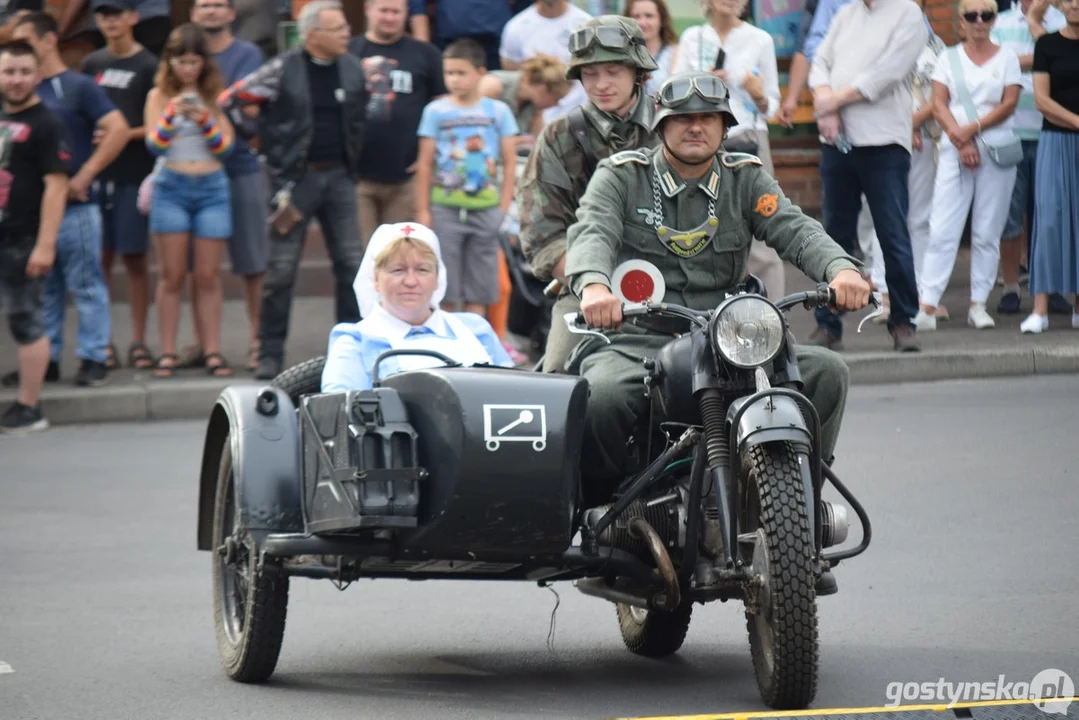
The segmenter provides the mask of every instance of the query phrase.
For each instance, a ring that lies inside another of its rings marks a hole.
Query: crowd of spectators
[[[500,237],[512,232],[516,167],[544,126],[586,102],[580,82],[567,79],[568,37],[593,14],[568,0],[363,0],[364,29],[352,28],[345,7],[334,0],[274,3],[276,19],[291,19],[295,3],[299,44],[292,49],[236,36],[237,19],[253,0],[191,0],[190,22],[173,27],[168,0],[75,0],[55,18],[33,0],[11,0],[0,18],[0,42],[14,41],[4,59],[13,68],[34,61],[39,81],[34,96],[61,124],[58,153],[68,164],[64,208],[53,240],[43,220],[39,242],[54,247],[55,258],[42,282],[41,333],[48,343],[45,382],[60,381],[65,306],[70,294],[78,327],[76,385],[99,386],[123,363],[167,379],[179,367],[202,367],[217,377],[234,372],[221,350],[222,259],[243,279],[249,338],[245,369],[266,380],[283,369],[293,291],[310,222],[317,219],[333,264],[336,323],[355,322],[361,317],[352,286],[369,240],[381,225],[415,221],[435,229],[449,276],[443,306],[488,317],[514,362],[525,359],[510,343],[505,320],[511,287]],[[701,0],[701,22],[677,33],[665,0],[625,0],[601,9],[636,19],[657,66],[646,86],[652,91],[672,72],[710,70],[726,81],[737,122],[726,149],[758,154],[773,174],[768,123],[791,124],[802,90],[810,89],[821,138],[824,226],[847,250],[865,260],[866,273],[887,300],[886,320],[898,351],[918,350],[917,335],[949,317],[940,304],[969,215],[972,251],[969,324],[982,330],[995,326],[987,301],[995,285],[1003,286],[996,313],[1021,313],[1021,283],[1029,279],[1033,305],[1021,332],[1043,332],[1050,312],[1069,313],[1079,329],[1079,308],[1066,298],[1079,290],[1079,215],[1073,200],[1079,190],[1079,0],[1022,0],[1002,13],[995,0],[959,0],[961,42],[949,49],[933,31],[921,0],[809,0],[785,98],[781,96],[774,39],[753,24],[747,0]],[[6,387],[20,387],[20,399],[0,424],[27,427],[44,422],[37,407],[37,327],[21,326],[19,369],[2,377]],[[117,257],[125,269],[130,300],[131,338],[113,338],[108,300]],[[750,266],[774,296],[784,292],[784,265],[774,251],[755,241]],[[76,70],[65,67],[59,43],[74,32],[85,32],[96,48]],[[811,342],[842,349],[842,317],[821,310]],[[160,271],[154,297],[159,337],[147,338],[151,255]],[[182,350],[178,331],[185,290],[191,301],[194,335]],[[18,112],[16,69],[4,76],[5,115]],[[2,216],[0,244],[27,230]],[[7,280],[0,293],[14,315],[22,311]]]

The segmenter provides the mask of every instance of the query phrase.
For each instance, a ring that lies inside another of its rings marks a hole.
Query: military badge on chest
[[[662,205],[660,178],[654,171],[652,174],[653,208],[637,208],[637,213],[643,216],[646,224],[654,228],[658,239],[672,253],[683,258],[694,257],[706,248],[712,241],[718,229],[718,219],[715,213],[715,200],[710,198],[707,218],[696,227],[688,230],[678,230],[665,224]],[[669,172],[664,174],[664,181],[670,183],[674,182]],[[714,185],[719,179],[716,174],[711,181]],[[715,188],[710,188],[711,196],[715,195]]]

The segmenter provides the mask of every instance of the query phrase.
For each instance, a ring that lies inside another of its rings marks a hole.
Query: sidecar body
[[[198,527],[198,549],[224,551],[214,543],[215,500],[224,482],[232,486],[236,523],[260,558],[278,562],[288,574],[344,580],[375,576],[421,578],[445,577],[530,580],[587,574],[590,563],[651,578],[650,565],[624,553],[587,558],[571,548],[580,495],[578,474],[588,387],[582,378],[495,368],[450,367],[411,371],[386,378],[376,389],[353,392],[304,394],[294,399],[283,388],[236,385],[223,391],[210,417],[203,450]]]

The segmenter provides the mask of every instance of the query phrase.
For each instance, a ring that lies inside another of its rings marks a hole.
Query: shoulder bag
[[[1012,133],[1008,139],[992,143],[982,135],[982,140],[991,159],[998,166],[1004,168],[1014,167],[1023,160],[1023,150],[1021,140]],[[957,45],[948,50],[952,69],[958,93],[968,115],[970,122],[977,122],[978,118],[965,79],[959,55],[961,45]]]

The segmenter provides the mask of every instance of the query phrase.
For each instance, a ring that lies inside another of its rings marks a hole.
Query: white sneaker
[[[912,323],[919,332],[924,332],[935,331],[937,328],[937,317],[926,314],[923,309],[919,309],[918,313],[912,321]]]
[[[995,327],[995,321],[989,314],[984,303],[975,303],[969,307],[967,323],[977,329],[987,329]]]
[[[1049,322],[1047,316],[1042,316],[1032,312],[1020,325],[1020,331],[1024,334],[1039,334],[1048,329]]]

